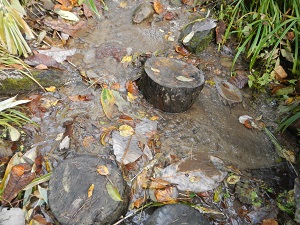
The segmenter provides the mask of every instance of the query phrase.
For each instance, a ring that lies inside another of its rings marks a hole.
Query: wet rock
[[[49,204],[52,212],[61,224],[85,225],[94,224],[111,224],[119,218],[126,211],[128,202],[127,187],[118,168],[112,161],[88,155],[83,155],[75,157],[69,158],[61,162],[54,170],[49,183]],[[108,179],[97,172],[97,167],[101,165],[106,166],[110,173],[108,176],[112,183],[117,189],[123,201],[114,201],[106,189],[106,184],[109,183]],[[88,198],[88,190],[93,183],[95,185],[91,196]]]
[[[154,57],[147,60],[145,64],[145,70],[146,74],[143,75],[139,83],[142,92],[147,101],[154,105],[154,107],[166,112],[174,113],[183,112],[189,109],[193,104],[199,95],[204,85],[204,77],[203,72],[192,65],[179,60],[162,57]]]
[[[263,220],[270,219],[277,219],[278,209],[275,203],[272,204],[265,207],[262,207],[247,214],[248,217],[251,222],[251,224],[260,224]]]
[[[191,207],[187,205],[179,204],[175,204],[171,205],[166,205],[154,211],[153,215],[151,215],[144,225],[184,225],[182,224],[189,225],[196,225],[194,224],[203,225],[208,225],[210,224],[208,220],[201,214],[198,211]]]
[[[36,90],[41,90],[40,86],[30,78],[25,75],[15,71],[13,72],[9,72],[6,74],[2,73],[0,76],[0,94],[4,94],[13,95],[17,94],[24,93]],[[66,71],[51,69],[46,70],[38,70],[32,71],[32,77],[35,79],[44,87],[54,86],[58,88],[62,86],[70,80],[71,80],[71,76]]]
[[[219,169],[223,163],[222,160],[212,156],[208,156],[207,154],[202,153],[200,154],[194,155],[190,158],[185,159],[177,163],[169,165],[161,171],[161,178],[172,183],[177,184],[177,188],[182,191],[189,190],[189,191],[200,192],[211,190],[217,187],[222,180],[226,177],[227,173]]]
[[[190,51],[196,54],[198,54],[202,52],[209,44],[212,40],[213,36],[212,28],[216,27],[216,21],[212,19],[208,18],[206,19],[197,19],[192,22],[185,27],[183,29],[180,35],[179,39],[186,48]]]
[[[25,219],[24,212],[19,208],[2,208],[0,211],[0,221],[1,225],[25,225]]]
[[[133,23],[139,24],[140,23],[141,23],[152,16],[154,14],[154,10],[152,6],[151,5],[146,3],[143,3],[139,5],[134,11],[132,19]]]

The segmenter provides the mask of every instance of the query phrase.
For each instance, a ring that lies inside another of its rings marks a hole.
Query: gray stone
[[[135,10],[132,17],[133,23],[139,24],[140,23],[141,23],[150,17],[154,14],[154,10],[152,6],[151,5],[147,3],[142,3],[144,4],[140,4]]]
[[[209,225],[210,223],[206,218],[195,209],[187,205],[181,204],[175,204],[171,205],[166,205],[162,207],[157,209],[149,218],[146,222],[145,225],[196,225]]]

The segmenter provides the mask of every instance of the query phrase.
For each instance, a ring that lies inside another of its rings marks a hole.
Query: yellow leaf
[[[112,115],[114,110],[115,99],[111,91],[107,88],[103,88],[101,94],[101,102],[105,115],[110,119],[112,119]]]
[[[158,116],[157,116],[153,116],[149,119],[153,121],[160,119],[159,118]]]
[[[99,165],[101,166],[97,166],[97,172],[101,175],[105,175],[105,176],[110,174],[110,173],[107,167],[103,165]]]
[[[130,55],[125,55],[122,59],[121,63],[128,63],[132,61],[132,56]]]
[[[123,1],[121,1],[119,5],[121,8],[126,8],[127,6],[127,2]]]
[[[45,88],[46,91],[51,92],[55,92],[56,91],[56,87],[55,86],[51,86],[47,88]]]
[[[94,185],[95,184],[91,184],[91,185],[88,190],[88,198],[89,198],[93,195]]]
[[[137,96],[132,95],[129,91],[127,95],[127,99],[129,102],[133,102],[139,97]]]
[[[125,137],[130,136],[134,134],[134,130],[131,126],[127,125],[122,125],[119,127],[120,135]]]

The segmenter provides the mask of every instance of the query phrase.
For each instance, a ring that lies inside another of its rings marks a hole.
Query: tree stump
[[[118,219],[122,215],[126,213],[129,200],[129,194],[121,173],[115,164],[111,160],[107,160],[93,156],[85,155],[65,159],[59,166],[55,168],[51,177],[49,187],[49,203],[51,210],[58,221],[62,224],[82,225],[99,224],[111,224]],[[116,187],[123,201],[115,201],[108,193],[106,186],[110,182]],[[106,167],[110,174],[106,176],[100,175],[97,171],[97,167],[102,165]],[[88,193],[92,183],[94,187],[93,192]]]
[[[145,72],[140,79],[139,84],[141,90],[146,100],[155,107],[165,112],[176,113],[183,112],[189,109],[198,97],[204,85],[204,77],[203,72],[192,65],[179,60],[162,57],[154,57],[147,60],[144,68]]]

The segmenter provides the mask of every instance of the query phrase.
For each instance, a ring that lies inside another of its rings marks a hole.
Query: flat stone
[[[49,205],[54,215],[61,224],[83,225],[98,224],[111,224],[126,212],[128,203],[128,196],[126,184],[125,184],[121,173],[117,167],[112,161],[89,155],[81,155],[64,160],[54,170],[49,183]],[[116,201],[107,193],[106,184],[110,182],[116,187],[123,201]],[[101,165],[106,166],[110,174],[108,176],[110,180],[97,172],[97,166]],[[88,190],[93,183],[94,185],[94,189],[91,196],[88,198]]]
[[[171,205],[166,205],[155,210],[153,214],[149,217],[145,224],[146,225],[184,225],[182,224],[189,225],[209,225],[210,223],[200,212],[193,208],[187,205],[181,204],[175,204]]]

